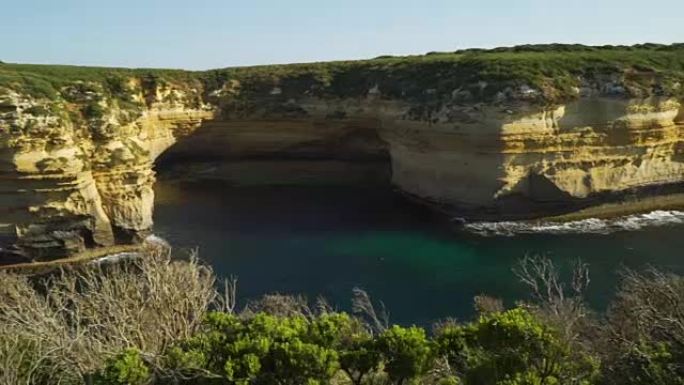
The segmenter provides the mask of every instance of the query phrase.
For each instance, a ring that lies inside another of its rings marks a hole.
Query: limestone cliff
[[[530,217],[548,214],[549,210],[568,209],[594,197],[633,191],[646,186],[660,186],[679,183],[684,176],[684,165],[681,161],[684,127],[674,121],[681,108],[680,103],[672,99],[625,99],[589,98],[547,108],[531,108],[527,106],[516,111],[486,107],[468,111],[458,110],[460,118],[455,121],[450,119],[425,127],[410,125],[403,131],[390,130],[388,141],[391,145],[394,182],[412,194],[465,209],[483,209],[492,215]]]
[[[79,82],[60,90],[67,97],[56,100],[36,98],[7,89],[0,93],[0,171],[3,182],[0,186],[1,204],[0,234],[6,254],[43,259],[63,256],[91,247],[108,245],[131,239],[152,226],[154,172],[152,168],[155,158],[175,141],[177,136],[187,133],[199,124],[202,119],[213,116],[211,110],[201,105],[191,105],[182,98],[168,99],[168,93],[182,93],[171,86],[154,91],[159,93],[145,103],[139,84],[132,84],[129,97],[141,108],[134,111],[124,108],[119,101],[106,96],[100,84]]]
[[[446,105],[432,114],[430,121],[410,119],[411,104],[403,101],[362,99],[344,100],[302,99],[298,106],[307,112],[306,117],[288,118],[262,114],[236,120],[219,118],[202,126],[190,137],[171,149],[169,155],[188,161],[196,154],[229,160],[278,155],[281,159],[324,158],[359,160],[387,157],[392,169],[392,182],[404,192],[463,216],[494,216],[527,218],[561,212],[631,193],[650,186],[667,186],[680,183],[684,177],[684,126],[678,120],[684,109],[676,98],[654,97],[639,99],[593,96],[550,106],[516,102],[505,106],[480,105]],[[329,118],[333,112],[343,113],[345,118]]]
[[[463,216],[498,216],[526,218],[573,210],[605,200],[643,193],[658,194],[684,182],[684,48],[677,46],[604,48],[582,47],[542,50],[531,48],[518,51],[466,52],[406,58],[384,58],[368,61],[229,69],[195,73],[176,71],[119,70],[11,65],[0,65],[0,242],[6,257],[47,259],[62,256],[87,248],[133,240],[152,227],[154,162],[162,154],[173,161],[188,163],[207,159],[224,163],[247,158],[391,162],[392,182],[405,193]]]

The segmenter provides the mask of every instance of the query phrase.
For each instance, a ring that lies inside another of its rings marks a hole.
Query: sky
[[[684,42],[684,0],[455,0],[131,0],[0,0],[0,60],[7,62],[92,65],[105,66],[205,69],[247,65],[369,58],[387,54],[403,55],[477,47],[486,48],[534,43],[630,44],[648,42],[665,43]]]

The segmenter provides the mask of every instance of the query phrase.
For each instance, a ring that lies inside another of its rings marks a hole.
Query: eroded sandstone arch
[[[151,103],[134,122],[122,122],[115,105],[109,107],[108,113],[96,126],[78,127],[72,122],[50,116],[36,117],[30,112],[34,103],[14,92],[2,100],[3,119],[40,129],[2,133],[0,207],[3,217],[0,229],[4,251],[37,259],[61,257],[86,248],[133,241],[152,227],[154,162],[170,147],[176,160],[210,157],[226,161],[254,157],[273,157],[283,159],[334,159],[343,160],[384,159],[391,163],[392,183],[405,193],[460,214],[526,218],[547,215],[552,207],[572,208],[572,204],[637,188],[681,183],[684,178],[682,108],[676,98],[621,99],[594,97],[549,107],[517,102],[514,109],[498,105],[476,104],[444,104],[427,119],[416,118],[412,103],[380,98],[370,92],[362,98],[321,99],[309,96],[287,102],[288,110],[262,111],[235,116],[210,103],[189,105],[181,102]]]

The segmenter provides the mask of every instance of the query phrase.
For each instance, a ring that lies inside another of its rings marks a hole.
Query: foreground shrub
[[[87,265],[74,269],[61,271],[48,277],[33,279],[15,274],[0,273],[0,347],[2,354],[0,362],[8,368],[17,368],[3,384],[68,384],[91,383],[93,373],[98,372],[112,355],[130,348],[153,355],[161,354],[173,341],[193,335],[215,295],[213,273],[195,261],[171,261],[169,250],[155,249],[148,251],[146,257],[115,265]]]
[[[235,287],[227,284],[225,299],[216,302],[212,272],[193,261],[171,261],[169,254],[156,252],[143,259],[110,266],[91,265],[47,277],[30,279],[16,274],[0,273],[0,385],[291,385],[298,384],[369,385],[404,384],[475,385],[684,385],[684,278],[653,271],[643,273],[627,272],[606,319],[587,320],[589,314],[581,299],[581,291],[589,281],[585,264],[576,270],[569,293],[550,261],[524,259],[520,276],[533,290],[537,302],[505,310],[500,300],[480,297],[475,301],[481,314],[473,322],[459,323],[452,321],[439,325],[431,336],[422,327],[387,326],[385,311],[376,312],[368,294],[355,290],[353,308],[366,312],[358,317],[332,311],[329,306],[320,300],[313,311],[305,298],[271,295],[250,303],[243,311],[235,312]]]
[[[641,344],[633,346],[627,351],[623,352],[618,358],[611,362],[608,372],[610,376],[606,376],[605,382],[611,384],[636,385],[680,385],[684,384],[684,375],[681,369],[683,357],[679,357],[671,345],[663,343],[658,344],[642,342]]]
[[[96,375],[94,385],[144,385],[150,381],[150,372],[139,351],[134,349],[129,349],[108,361],[106,368]]]
[[[24,335],[20,329],[14,328],[0,329],[0,384],[7,384],[11,385],[18,384],[49,383],[52,378],[52,374],[50,371],[51,362],[49,360],[51,356],[49,349],[42,341],[37,341]]]
[[[433,357],[432,353],[431,344],[426,336],[425,330],[417,327],[404,328],[399,326],[394,325],[379,336],[377,343],[379,349],[385,359],[385,365],[384,369],[387,373],[390,379],[397,384],[402,384],[408,381],[412,381],[427,373],[431,366]]]
[[[382,361],[382,355],[378,350],[375,341],[367,330],[357,329],[352,331],[344,336],[338,352],[339,356],[340,367],[350,379],[354,385],[361,385],[365,378],[377,370]]]
[[[169,350],[167,373],[173,373],[171,377],[181,377],[189,379],[189,383],[205,383],[248,384],[316,384],[329,383],[339,371],[343,372],[353,384],[361,384],[382,365],[389,379],[395,383],[401,384],[418,379],[432,367],[433,351],[424,329],[416,327],[406,328],[394,325],[376,338],[360,321],[342,313],[326,313],[310,318],[300,316],[278,317],[261,313],[244,318],[231,314],[221,313],[210,313],[198,335]]]
[[[477,385],[500,384],[580,384],[589,383],[596,375],[596,363],[587,355],[580,355],[572,352],[569,346],[561,342],[556,331],[539,320],[535,315],[522,307],[507,311],[483,315],[476,321],[465,326],[453,325],[444,327],[439,333],[436,339],[440,350],[447,358],[452,368],[461,374],[465,384]]]
[[[240,319],[235,315],[223,313],[210,313],[207,318],[200,332],[171,351],[173,369],[199,381],[207,381],[211,379],[224,379],[226,383],[237,383],[241,384],[254,383],[311,384],[328,382],[335,374],[339,368],[337,351],[333,348],[339,337],[338,328],[328,325],[330,319],[326,316],[313,321],[301,316],[279,317],[260,313],[249,319]],[[337,315],[338,319],[349,319],[345,316]]]
[[[604,367],[604,380],[607,384],[660,385],[684,385],[684,277],[664,273],[652,269],[642,273],[631,271],[623,271],[621,285],[608,314],[608,324],[606,328],[606,340],[602,347],[606,363]]]

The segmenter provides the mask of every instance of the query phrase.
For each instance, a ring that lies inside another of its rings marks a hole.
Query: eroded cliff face
[[[561,209],[601,195],[610,195],[644,187],[680,183],[684,174],[682,151],[684,127],[676,122],[683,107],[674,99],[653,98],[637,100],[613,99],[596,97],[583,99],[564,105],[547,108],[523,107],[515,110],[487,107],[444,111],[444,119],[427,126],[395,121],[394,128],[386,131],[393,165],[393,179],[402,189],[419,197],[465,209],[481,209],[493,215],[531,217],[543,215],[550,209]],[[448,118],[450,113],[458,118]]]
[[[664,97],[633,99],[592,95],[564,104],[545,107],[518,100],[499,105],[477,104],[448,104],[431,112],[429,119],[414,117],[415,104],[381,98],[370,90],[367,96],[360,99],[328,100],[304,97],[296,102],[297,111],[304,111],[300,117],[280,116],[264,111],[237,119],[223,116],[206,124],[169,152],[187,161],[197,154],[228,160],[265,157],[363,160],[387,158],[391,164],[393,184],[418,199],[438,205],[456,215],[513,218],[529,218],[563,212],[606,200],[621,199],[624,194],[648,187],[679,184],[684,176],[684,126],[681,121],[683,108],[677,99]]]
[[[276,80],[247,93],[250,79],[152,84],[131,77],[116,98],[99,83],[79,82],[62,87],[59,99],[36,98],[9,88],[0,89],[0,231],[5,263],[11,258],[46,259],[65,256],[87,248],[134,241],[152,228],[154,165],[160,154],[176,163],[211,162],[226,165],[245,159],[264,159],[281,162],[294,161],[314,174],[327,172],[319,161],[334,161],[336,166],[380,161],[391,163],[391,182],[407,194],[450,211],[453,215],[528,218],[568,211],[606,199],[618,199],[632,191],[681,184],[684,180],[684,109],[679,98],[656,91],[650,95],[624,91],[630,84],[612,79],[578,86],[575,97],[562,102],[540,103],[537,97],[545,91],[525,84],[498,92],[490,101],[475,100],[470,92],[458,87],[436,99],[432,87],[420,91],[424,99],[401,98],[373,83],[353,95],[320,95],[314,88],[296,87],[290,91]],[[235,166],[206,168],[204,176],[221,178],[235,172]],[[475,89],[485,90],[489,85],[479,82]],[[652,88],[661,88],[655,79]]]
[[[161,90],[146,105],[143,93],[131,93],[131,98],[144,108],[133,112],[120,106],[116,101],[103,96],[97,84],[79,84],[63,92],[71,94],[70,100],[50,100],[31,98],[10,90],[0,92],[0,146],[1,204],[0,235],[6,262],[28,258],[47,259],[66,256],[90,247],[104,246],[131,240],[151,227],[154,202],[153,184],[154,180],[153,162],[158,155],[175,142],[176,138],[192,131],[204,119],[212,116],[211,109],[201,105],[190,106],[181,96],[169,101],[164,93],[182,92],[174,89]],[[81,114],[82,110],[96,109],[93,113]]]

